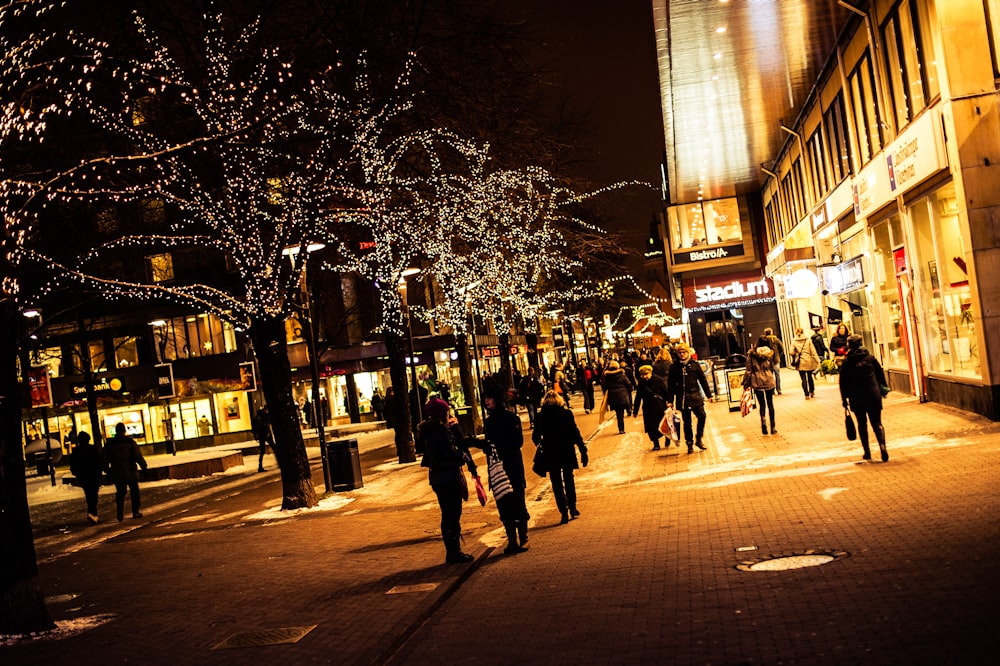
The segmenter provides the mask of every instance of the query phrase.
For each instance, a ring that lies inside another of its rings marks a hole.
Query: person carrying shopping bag
[[[706,415],[704,404],[705,397],[711,399],[712,393],[705,374],[698,361],[692,359],[691,348],[682,342],[677,344],[676,349],[678,360],[670,366],[668,377],[667,403],[673,403],[682,416],[684,436],[688,454],[692,454],[694,445],[701,450],[707,449],[703,443]],[[693,432],[692,425],[692,414],[697,418],[697,428]]]
[[[653,444],[652,451],[660,450],[660,439],[663,435],[660,429],[660,424],[663,418],[667,404],[667,388],[665,383],[658,375],[654,374],[652,366],[644,365],[639,368],[639,378],[632,413],[633,417],[638,417],[641,407],[644,429]],[[667,439],[666,445],[669,446],[671,440]]]
[[[777,360],[769,347],[761,345],[751,349],[747,356],[746,372],[743,382],[743,388],[749,387],[753,389],[760,412],[762,434],[768,435],[767,415],[770,415],[770,434],[776,434],[775,417],[773,402],[773,397],[775,390],[775,376]]]

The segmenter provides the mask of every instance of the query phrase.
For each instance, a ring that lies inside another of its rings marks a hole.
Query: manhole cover
[[[210,649],[215,650],[273,645],[295,643],[315,628],[317,624],[303,627],[291,627],[268,629],[240,633],[232,635]]]
[[[839,551],[805,551],[807,552],[782,555],[774,555],[756,560],[743,562],[737,565],[737,569],[743,571],[784,571],[810,567],[819,566],[847,556],[847,552]]]

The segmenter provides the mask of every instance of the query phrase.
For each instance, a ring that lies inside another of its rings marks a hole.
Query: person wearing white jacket
[[[806,335],[801,327],[796,329],[791,350],[791,358],[792,364],[799,372],[802,387],[806,399],[815,398],[814,372],[820,367],[821,359],[810,336]]]

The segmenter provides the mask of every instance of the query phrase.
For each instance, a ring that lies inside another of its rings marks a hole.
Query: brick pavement
[[[891,462],[860,463],[860,446],[845,441],[836,385],[819,385],[816,400],[804,401],[788,374],[785,395],[775,397],[779,435],[762,436],[756,414],[744,419],[721,403],[709,405],[708,451],[691,455],[676,447],[654,453],[632,419],[624,436],[613,427],[598,429],[591,443],[591,466],[577,474],[581,518],[561,527],[546,481],[530,478],[531,551],[510,558],[499,553],[502,538],[494,507],[467,503],[463,519],[467,549],[479,557],[471,566],[443,566],[437,509],[420,466],[395,464],[392,449],[372,439],[364,454],[365,488],[337,496],[351,501],[338,509],[259,519],[249,517],[279,502],[274,474],[227,481],[220,497],[199,489],[195,503],[148,504],[144,521],[105,527],[115,534],[91,547],[75,551],[63,540],[41,566],[40,580],[46,595],[79,595],[49,606],[66,628],[103,615],[108,621],[78,633],[0,647],[3,664],[42,664],[64,657],[83,663],[215,664],[298,663],[762,663],[991,663],[998,648],[992,613],[1000,599],[1000,499],[995,491],[1000,477],[1000,425],[959,411],[891,394],[884,412]],[[242,631],[314,626],[298,643],[218,650],[210,648]],[[740,571],[737,564],[813,550],[846,554],[825,565],[786,571]],[[594,432],[597,417],[576,412],[584,432]],[[386,594],[392,587],[424,585],[433,590]],[[82,537],[88,529],[82,524],[66,528]]]

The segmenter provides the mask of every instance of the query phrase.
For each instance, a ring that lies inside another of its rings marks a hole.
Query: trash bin
[[[458,423],[459,427],[463,434],[470,435],[474,434],[475,429],[474,420],[474,415],[471,408],[467,406],[458,407],[453,410]]]
[[[363,483],[357,439],[333,440],[327,444],[327,458],[330,470],[331,484],[331,490],[336,491],[350,490],[363,487]]]

